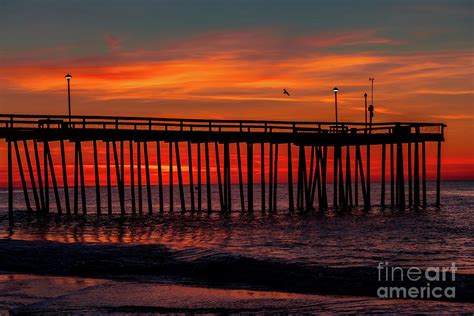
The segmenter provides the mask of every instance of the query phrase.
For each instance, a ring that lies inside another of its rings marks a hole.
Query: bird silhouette
[[[283,94],[285,94],[289,96],[290,96],[289,92],[285,89],[283,89]]]

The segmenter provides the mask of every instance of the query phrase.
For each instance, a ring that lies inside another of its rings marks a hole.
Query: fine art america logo
[[[453,261],[451,266],[441,267],[427,267],[425,270],[418,267],[403,268],[398,266],[389,266],[389,262],[379,262],[377,267],[378,273],[378,280],[380,284],[377,290],[378,297],[383,298],[409,298],[434,299],[447,298],[454,299],[456,290],[454,284],[457,267]]]

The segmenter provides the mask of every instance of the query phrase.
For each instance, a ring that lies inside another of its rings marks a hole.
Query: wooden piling
[[[268,205],[270,213],[273,209],[273,145],[270,141],[269,146],[269,157],[268,164],[269,168],[268,181]]]
[[[220,162],[219,147],[217,142],[215,142],[215,155],[217,174],[218,186],[219,194],[220,208],[221,212],[225,211],[225,204],[223,194],[222,182],[221,173]]]
[[[385,207],[385,183],[386,159],[386,144],[382,144],[382,151],[381,178],[381,203],[380,201],[381,207]]]
[[[319,168],[318,181],[318,205],[321,210],[321,205],[325,204],[324,203],[323,188],[322,175],[323,177],[323,154],[322,147],[318,145],[317,156],[317,160],[319,160],[319,162],[317,166]]]
[[[36,171],[40,196],[41,206],[41,211],[44,211],[45,207],[44,195],[43,186],[42,175],[40,158],[39,157],[39,152],[37,142],[35,138],[33,141],[35,157]]]
[[[308,172],[308,178],[309,200],[309,207],[310,209],[314,209],[314,192],[313,188],[314,184],[314,163],[315,146],[311,146],[310,155],[310,164]]]
[[[328,147],[324,145],[321,160],[321,166],[322,190],[321,188],[322,194],[323,208],[326,209],[328,208],[327,187],[326,181],[327,177],[327,167]]]
[[[261,211],[264,212],[265,212],[266,208],[265,193],[266,188],[265,187],[265,144],[263,141],[261,144],[261,191]]]
[[[404,176],[403,155],[403,147],[402,143],[398,143],[397,146],[397,157],[398,155],[397,163],[397,167],[398,173],[397,177],[398,189],[398,201],[397,203],[399,208],[403,210],[405,207],[405,197],[404,180]]]
[[[224,143],[224,195],[225,211],[227,212],[231,212],[231,184],[230,163],[230,150],[229,146],[230,146],[228,142]]]
[[[138,200],[138,210],[140,215],[144,214],[143,213],[143,201],[142,184],[142,180],[141,159],[141,143],[142,142],[138,141],[136,142],[137,146],[137,180]]]
[[[397,146],[397,151],[395,155],[396,164],[395,169],[395,206],[399,207],[399,202],[400,202],[399,198],[400,188],[399,164],[398,143]]]
[[[302,151],[302,146],[298,145],[297,147],[298,149],[297,171],[297,175],[296,202],[296,208],[298,211],[302,211],[304,207],[304,203],[303,190],[304,190],[303,186],[304,186],[302,174],[302,154],[301,149]]]
[[[119,197],[121,212],[122,217],[125,214],[124,197],[122,188],[121,188],[123,184],[121,176],[120,167],[120,162],[118,157],[117,146],[116,141],[113,141],[113,149],[115,166],[116,176],[117,189]]]
[[[14,141],[15,154],[17,159],[17,164],[20,176],[24,197],[26,208],[26,210],[31,212],[32,210],[29,198],[27,185],[22,164],[20,153],[17,141]]]
[[[239,183],[239,188],[241,207],[241,211],[244,212],[245,212],[245,201],[244,194],[243,179],[243,175],[241,158],[240,143],[237,142],[236,144],[237,154],[238,163]],[[262,207],[264,206],[264,202],[262,202]]]
[[[310,203],[312,209],[315,209],[315,203],[316,193],[317,191],[318,201],[318,205],[320,205],[321,201],[321,181],[320,160],[320,148],[319,146],[315,146],[315,152],[314,150],[315,157],[315,161],[314,174],[312,180],[311,188]]]
[[[358,166],[359,166],[357,153],[359,149],[359,145],[356,145],[355,153],[355,157],[354,161],[355,161],[354,165],[355,169],[354,174],[354,202],[355,206],[358,206],[359,204],[359,173]]]
[[[133,140],[130,140],[129,145],[129,152],[130,178],[130,186],[131,202],[132,214],[135,215],[136,213],[136,207],[135,186],[134,157]]]
[[[442,142],[438,141],[437,146],[437,173],[436,192],[436,207],[439,207],[440,205],[440,193],[441,173],[441,143]]]
[[[289,205],[289,209],[290,211],[294,211],[294,206],[293,187],[293,169],[292,156],[292,152],[291,143],[288,143],[288,182],[288,193],[289,199],[288,197]]]
[[[228,199],[228,188],[227,169],[227,156],[226,143],[224,143],[223,148],[224,146],[223,163],[223,190],[224,206],[224,210],[227,211]]]
[[[303,161],[305,158],[304,151],[304,147],[300,145],[297,147],[299,148],[298,163],[297,185],[297,209],[298,211],[302,211],[304,207],[304,189],[303,168]]]
[[[164,203],[163,184],[162,169],[161,152],[161,148],[160,141],[157,141],[156,143],[157,159],[158,179],[159,202],[160,208],[160,213],[164,213]]]
[[[81,197],[82,209],[83,215],[86,215],[87,213],[86,194],[85,189],[85,185],[84,166],[83,160],[82,147],[81,142],[78,142],[79,165],[79,170],[81,178]]]
[[[226,169],[227,175],[227,187],[228,185],[227,192],[227,211],[230,212],[231,212],[232,208],[232,192],[231,188],[232,184],[231,177],[231,163],[229,143],[225,143],[227,144],[227,153],[226,157],[227,161],[227,171]]]
[[[420,194],[419,173],[419,149],[418,142],[415,142],[414,147],[414,207],[417,208],[420,206]]]
[[[302,196],[304,204],[304,208],[306,211],[311,209],[310,208],[310,196],[308,180],[308,175],[306,159],[306,150],[305,146],[302,146],[303,150],[302,151],[302,169],[303,189]]]
[[[108,215],[112,215],[113,210],[112,207],[112,203],[111,174],[111,168],[110,163],[111,165],[110,152],[110,141],[106,141],[106,163],[107,183],[107,197]]]
[[[62,215],[62,210],[58,187],[55,172],[54,165],[49,145],[50,144],[46,143],[46,148],[49,166],[53,188],[56,204],[57,213]]]
[[[12,152],[12,145],[10,140],[7,140],[8,160],[8,210],[10,218],[13,214],[13,173]]]
[[[191,141],[187,141],[188,157],[188,165],[189,179],[190,197],[190,201],[191,211],[194,212],[195,210],[195,206],[194,187],[193,175],[192,150]]]
[[[314,204],[315,204],[315,200],[317,181],[317,171],[319,166],[318,165],[318,147],[316,146],[312,146],[311,155],[312,165],[314,166],[310,166],[310,182],[309,180],[310,186],[309,184],[310,190],[310,205],[311,209],[315,209]]]
[[[426,178],[426,144],[423,140],[422,145],[422,179],[423,199],[423,208],[426,208],[427,204],[427,197]]]
[[[184,195],[184,190],[182,172],[179,147],[179,142],[175,142],[175,152],[177,168],[178,178],[179,192],[180,196],[181,208],[181,212],[184,213],[186,212],[185,200]]]
[[[322,201],[321,179],[321,147],[317,145],[316,150],[316,162],[315,179],[316,177],[315,185],[317,185],[318,206],[320,208]],[[313,199],[314,201],[314,197],[315,193],[313,193]]]
[[[346,193],[344,189],[343,167],[342,156],[343,158],[343,150],[342,146],[339,146],[338,151],[338,159],[339,179],[339,204],[345,208],[346,208],[347,204]]]
[[[79,155],[78,144],[79,144],[76,140],[74,148],[75,157],[74,160],[74,191],[73,189],[74,203],[73,201],[74,206],[73,207],[74,215],[78,215],[78,196],[79,176]]]
[[[211,188],[211,182],[210,163],[209,144],[207,141],[205,144],[205,151],[206,171],[206,186],[207,206],[207,210],[209,213],[212,212]]]
[[[198,212],[202,212],[202,170],[201,151],[201,143],[197,143],[197,186]]]
[[[146,140],[143,144],[144,153],[145,167],[146,186],[147,198],[147,203],[148,213],[151,214],[153,213],[152,197],[151,184],[150,170],[148,152],[148,148]]]
[[[367,180],[366,178],[367,186],[367,191],[366,189],[367,195],[367,207],[370,207],[371,205],[371,149],[370,145],[367,145],[366,152],[366,166]],[[370,129],[370,133],[372,132]]]
[[[31,186],[31,188],[33,192],[34,202],[35,200],[36,211],[39,212],[41,211],[41,205],[39,199],[35,181],[34,173],[30,156],[28,147],[27,142],[26,140],[23,140],[24,150],[27,163],[28,170]]]
[[[120,189],[121,191],[123,208],[125,208],[125,164],[124,157],[125,153],[124,148],[124,142],[122,139],[120,142],[120,171],[121,177],[120,175],[121,182]]]
[[[251,143],[247,143],[247,185],[248,193],[247,191],[248,206],[248,210],[249,212],[253,212],[253,161],[253,144]]]
[[[411,143],[407,143],[407,155],[408,175],[407,173],[408,181],[408,203],[410,207],[413,205],[413,197],[412,172],[412,154]]]
[[[232,210],[232,193],[231,186],[232,188],[231,173],[231,164],[230,151],[229,147],[230,145],[231,144],[227,143],[227,147],[228,147],[227,151],[228,153],[226,158],[227,160],[227,171],[226,169],[227,175],[227,183],[228,187],[227,192],[228,192],[227,197],[227,211],[230,213]]]
[[[70,202],[69,195],[69,191],[67,175],[67,168],[65,152],[64,140],[61,139],[60,142],[61,155],[62,167],[63,187],[63,189],[65,200],[66,212],[69,216],[71,213]]]
[[[169,142],[169,204],[170,212],[173,212],[174,208],[173,185],[173,162],[172,164],[173,156],[173,143],[171,142]]]
[[[391,186],[390,184],[391,207],[394,207],[395,200],[395,196],[394,175],[394,145],[392,144],[390,144],[390,180]]]
[[[96,195],[96,199],[97,215],[101,214],[100,186],[99,171],[99,166],[97,148],[97,141],[93,139],[93,145],[94,165],[95,177]]]
[[[278,178],[278,150],[279,144],[275,142],[274,164],[274,180],[273,182],[274,186],[273,199],[273,211],[276,212],[277,210],[277,198]]]
[[[369,206],[366,187],[365,180],[364,172],[363,168],[362,157],[361,153],[360,146],[356,146],[356,158],[358,162],[359,167],[359,171],[361,186],[364,204],[364,208],[368,208]]]
[[[50,209],[49,196],[49,183],[48,166],[47,145],[48,144],[46,140],[44,141],[43,142],[43,158],[44,158],[43,162],[44,182],[45,202],[44,211],[45,213],[49,213]]]
[[[353,206],[352,189],[351,173],[350,154],[350,146],[347,146],[346,149],[346,185],[345,189],[346,193],[346,203],[351,207]]]
[[[333,149],[333,207],[336,208],[338,207],[338,156],[339,158],[337,146],[334,146]]]

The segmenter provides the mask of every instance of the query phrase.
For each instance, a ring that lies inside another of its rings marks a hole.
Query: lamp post
[[[71,106],[70,89],[70,81],[72,77],[70,74],[67,74],[65,77],[67,81],[68,87],[68,108],[69,118],[69,122],[71,122]]]
[[[371,103],[368,110],[369,110],[370,114],[370,130],[372,127],[372,122],[374,107],[374,79],[376,78],[369,78],[369,80],[371,83]],[[367,107],[366,109],[366,116],[367,114]],[[371,134],[371,131],[370,132]]]
[[[337,103],[337,92],[339,91],[337,87],[334,87],[333,89],[335,96],[335,113],[336,123],[336,127],[338,124],[338,118]]]
[[[364,93],[365,105],[365,123],[366,133],[367,131],[367,114],[368,110],[367,103],[367,93]]]

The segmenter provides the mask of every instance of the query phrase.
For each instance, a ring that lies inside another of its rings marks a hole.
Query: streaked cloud
[[[474,119],[474,114],[441,114],[439,115],[433,115],[430,117],[447,120],[459,120]]]

